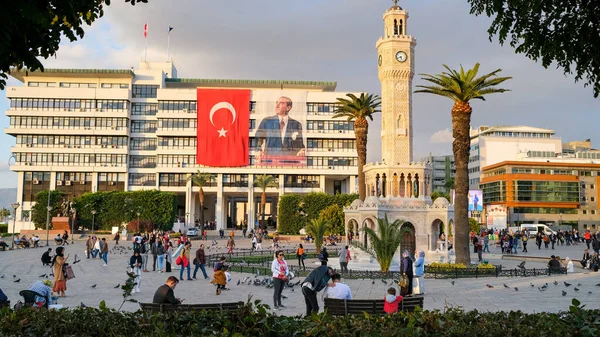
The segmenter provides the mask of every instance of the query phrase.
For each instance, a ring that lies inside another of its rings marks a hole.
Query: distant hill
[[[11,204],[15,202],[17,199],[17,188],[3,188],[5,189],[0,189],[0,209],[2,208],[6,208],[12,211],[12,209]]]

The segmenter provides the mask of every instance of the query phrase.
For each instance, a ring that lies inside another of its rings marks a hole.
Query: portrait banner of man
[[[265,93],[259,97],[255,98],[257,103],[256,110],[256,121],[258,125],[255,136],[257,150],[255,156],[257,165],[264,166],[306,166],[306,93],[278,91]]]

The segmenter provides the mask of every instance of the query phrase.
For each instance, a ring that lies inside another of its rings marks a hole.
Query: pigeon
[[[382,283],[386,284],[387,286],[387,282],[383,279],[381,279]]]
[[[120,287],[122,285],[118,284],[113,288],[116,289]]]
[[[12,281],[15,283],[21,282],[19,281],[21,280],[19,277],[19,279]]]
[[[579,283],[578,282],[577,286],[581,286],[583,284]]]
[[[567,292],[563,290],[562,291],[562,296],[566,296],[567,294]]]
[[[77,260],[72,263],[75,264],[81,262],[81,260]]]
[[[530,285],[532,288],[536,286],[535,285],[531,283],[530,284]]]
[[[451,283],[454,287],[455,284],[455,281],[451,281]]]
[[[87,307],[82,301],[80,304],[80,308],[86,308]]]
[[[518,263],[518,267],[521,269],[524,269],[525,267],[526,261],[522,261],[519,265]]]
[[[376,284],[375,283],[374,279],[372,282],[372,285]]]
[[[13,278],[16,278],[17,276],[13,274]]]
[[[5,278],[5,274],[1,274],[3,275],[0,275],[0,278],[3,278],[1,279]]]
[[[541,292],[545,291],[545,289],[543,289],[540,287],[538,287],[538,290]]]
[[[47,277],[47,274],[43,274],[38,276],[41,278],[46,277]]]
[[[514,290],[517,291],[518,291],[518,287],[514,287]]]
[[[592,291],[587,291],[589,292],[587,293],[591,295],[592,293]]]
[[[284,299],[287,299],[287,296],[283,295],[280,296]]]
[[[556,281],[553,282],[554,285],[558,285],[558,282]]]
[[[245,283],[248,279],[248,277],[244,277],[242,280],[242,283]]]
[[[508,285],[504,284],[502,285],[506,288],[510,288]]]
[[[294,292],[294,288],[293,288],[289,291]]]
[[[237,285],[240,285],[241,281],[242,280],[238,280]]]
[[[398,284],[399,282],[399,280],[394,279],[393,282],[393,284]]]
[[[486,288],[487,287],[491,289],[495,288],[491,285],[489,284],[486,284]]]
[[[546,288],[547,290],[547,285],[545,285],[540,288],[545,290]]]
[[[568,287],[572,285],[570,283],[564,282],[564,284],[567,288]]]
[[[575,291],[579,291],[579,288],[575,287],[574,288]]]
[[[94,284],[89,288],[95,288],[97,285],[98,284]]]
[[[600,287],[600,283],[599,283],[594,286],[596,286]]]

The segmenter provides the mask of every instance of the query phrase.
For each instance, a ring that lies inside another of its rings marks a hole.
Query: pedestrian
[[[243,238],[247,237],[246,236],[247,230],[247,226],[244,226],[242,231],[243,233]]]
[[[477,248],[476,248],[478,240],[477,236],[475,235],[472,236],[472,241],[474,248],[474,253],[477,253]]]
[[[478,256],[478,262],[482,262],[482,253],[483,249],[481,241],[478,241],[476,245]]]
[[[584,234],[584,239],[588,250],[589,248],[590,250],[591,236],[590,230],[586,230]]]
[[[305,266],[304,262],[306,255],[305,257],[305,252],[302,244],[299,244],[296,250],[296,255],[298,260],[298,264],[299,268],[302,267],[304,271],[305,270]]]
[[[407,278],[407,285],[406,289],[401,289],[405,291],[405,294],[400,293],[404,296],[412,294],[413,282],[413,262],[408,251],[406,249],[402,255],[401,266],[402,264],[402,269],[401,269],[404,275],[405,274]]]
[[[203,231],[202,237],[204,241],[207,241],[207,231],[206,227]]]
[[[69,234],[68,236],[68,232],[69,231],[65,230],[62,236],[62,243],[63,245],[67,245],[69,244],[68,242]]]
[[[94,241],[94,247],[92,251],[92,257],[94,260],[97,256],[100,257],[99,255],[102,247],[101,246],[101,240],[98,240],[95,236],[91,239]]]
[[[538,232],[536,235],[536,245],[537,245],[539,250],[541,250],[542,239],[542,235],[541,232]],[[567,245],[569,245],[568,241],[567,240]]]
[[[418,256],[414,264],[414,269],[415,283],[414,287],[413,292],[416,295],[424,294],[424,262],[425,254],[423,250],[417,252],[415,250],[415,256]]]
[[[146,238],[143,238],[140,245],[140,253],[142,261],[142,265],[141,265],[143,273],[144,272],[150,272],[147,268],[148,258],[150,247],[150,246]]]
[[[107,258],[108,252],[108,245],[106,241],[106,238],[102,238],[102,242],[101,257],[103,259],[104,263],[103,267],[104,266],[105,268],[108,264],[108,256]]]
[[[63,271],[63,266],[65,266],[68,259],[70,255],[64,256],[64,252],[65,248],[61,246],[56,248],[56,254],[53,259],[51,267],[53,268],[54,279],[54,283],[53,292],[58,293],[60,297],[65,297],[65,291],[67,290],[65,273]]]
[[[348,258],[350,253],[348,249],[348,246],[344,246],[339,252],[338,257],[339,255],[339,260],[341,271],[342,274],[348,272]]]
[[[318,313],[319,309],[317,298],[317,293],[322,290],[329,285],[328,282],[334,274],[334,270],[332,268],[325,265],[322,265],[312,271],[304,280],[302,284],[302,292],[305,299],[306,309],[306,314],[307,316],[313,313]],[[332,284],[329,286],[333,286],[333,282]]]
[[[526,232],[522,237],[523,250],[522,251],[523,253],[528,252],[527,249],[527,245],[529,237],[528,233]]]
[[[257,240],[256,235],[254,235],[250,234],[252,235],[251,244],[252,244],[251,249],[252,251],[256,250],[256,248]]]
[[[211,283],[216,285],[217,287],[216,291],[216,295],[220,295],[222,290],[225,289],[226,285],[226,276],[224,271],[223,270],[224,266],[219,266],[219,267],[213,276],[213,281],[212,279]]]
[[[191,273],[191,269],[190,264],[191,266],[190,256],[191,244],[190,242],[186,242],[184,247],[179,254],[179,257],[180,263],[177,263],[181,266],[180,273],[180,281],[184,281],[183,276],[184,269],[187,269],[187,280],[190,281],[192,280],[190,273]]]
[[[193,275],[194,280],[198,279],[196,277],[199,268],[202,272],[205,280],[209,278],[206,272],[205,267],[206,260],[205,257],[204,245],[202,244],[201,243],[199,248],[196,252],[196,256],[194,260],[195,267]]]
[[[325,246],[324,248],[323,246],[322,250],[319,255],[318,258],[321,263],[321,265],[326,266],[328,262],[328,259],[329,255]]]
[[[231,234],[228,240],[226,245],[228,249],[227,253],[230,254],[233,252],[233,248],[235,247],[235,243],[233,238],[233,234],[232,236]],[[231,231],[232,233],[234,232],[232,231]]]
[[[87,240],[86,241],[86,249],[85,254],[86,252],[87,259],[90,259],[90,256],[94,248],[94,241],[93,241],[91,236],[88,236]]]
[[[142,268],[143,263],[140,254],[139,250],[134,250],[133,256],[131,256],[129,263],[131,270],[132,268],[132,273],[136,275],[135,282],[135,286],[132,292],[135,293],[139,293],[140,291]]]
[[[172,259],[173,249],[170,242],[166,242],[168,243],[165,243],[165,272],[171,273],[171,267]]]
[[[115,241],[115,246],[118,246],[119,245],[120,235],[117,231],[117,233],[115,235],[113,240]]]
[[[165,251],[161,238],[156,240],[157,248],[157,262],[159,273],[161,273],[164,271]]]
[[[483,239],[484,246],[483,251],[489,253],[490,253],[489,248],[489,236],[486,234],[484,234]]]
[[[289,272],[288,268],[287,263],[284,258],[284,252],[280,250],[276,252],[276,257],[273,261],[271,267],[272,274],[274,285],[274,292],[273,297],[274,305],[274,309],[282,308],[284,307],[281,302],[281,296],[283,289],[285,285],[288,281],[288,276]]]
[[[156,271],[157,262],[158,258],[158,240],[155,240],[151,245],[151,253],[153,257],[153,271]]]
[[[262,241],[263,239],[261,235],[257,235],[259,236],[256,239],[256,248],[257,252],[260,248],[261,252],[263,250],[262,245]]]

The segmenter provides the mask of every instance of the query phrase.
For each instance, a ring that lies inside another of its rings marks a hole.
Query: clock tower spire
[[[398,0],[394,0],[394,5],[383,14],[384,28],[384,34],[377,42],[376,46],[378,53],[378,74],[381,84],[382,136],[382,156],[384,163],[389,165],[408,164],[413,161],[412,108],[412,81],[414,74],[414,50],[417,40],[407,33],[408,12],[397,5]]]

